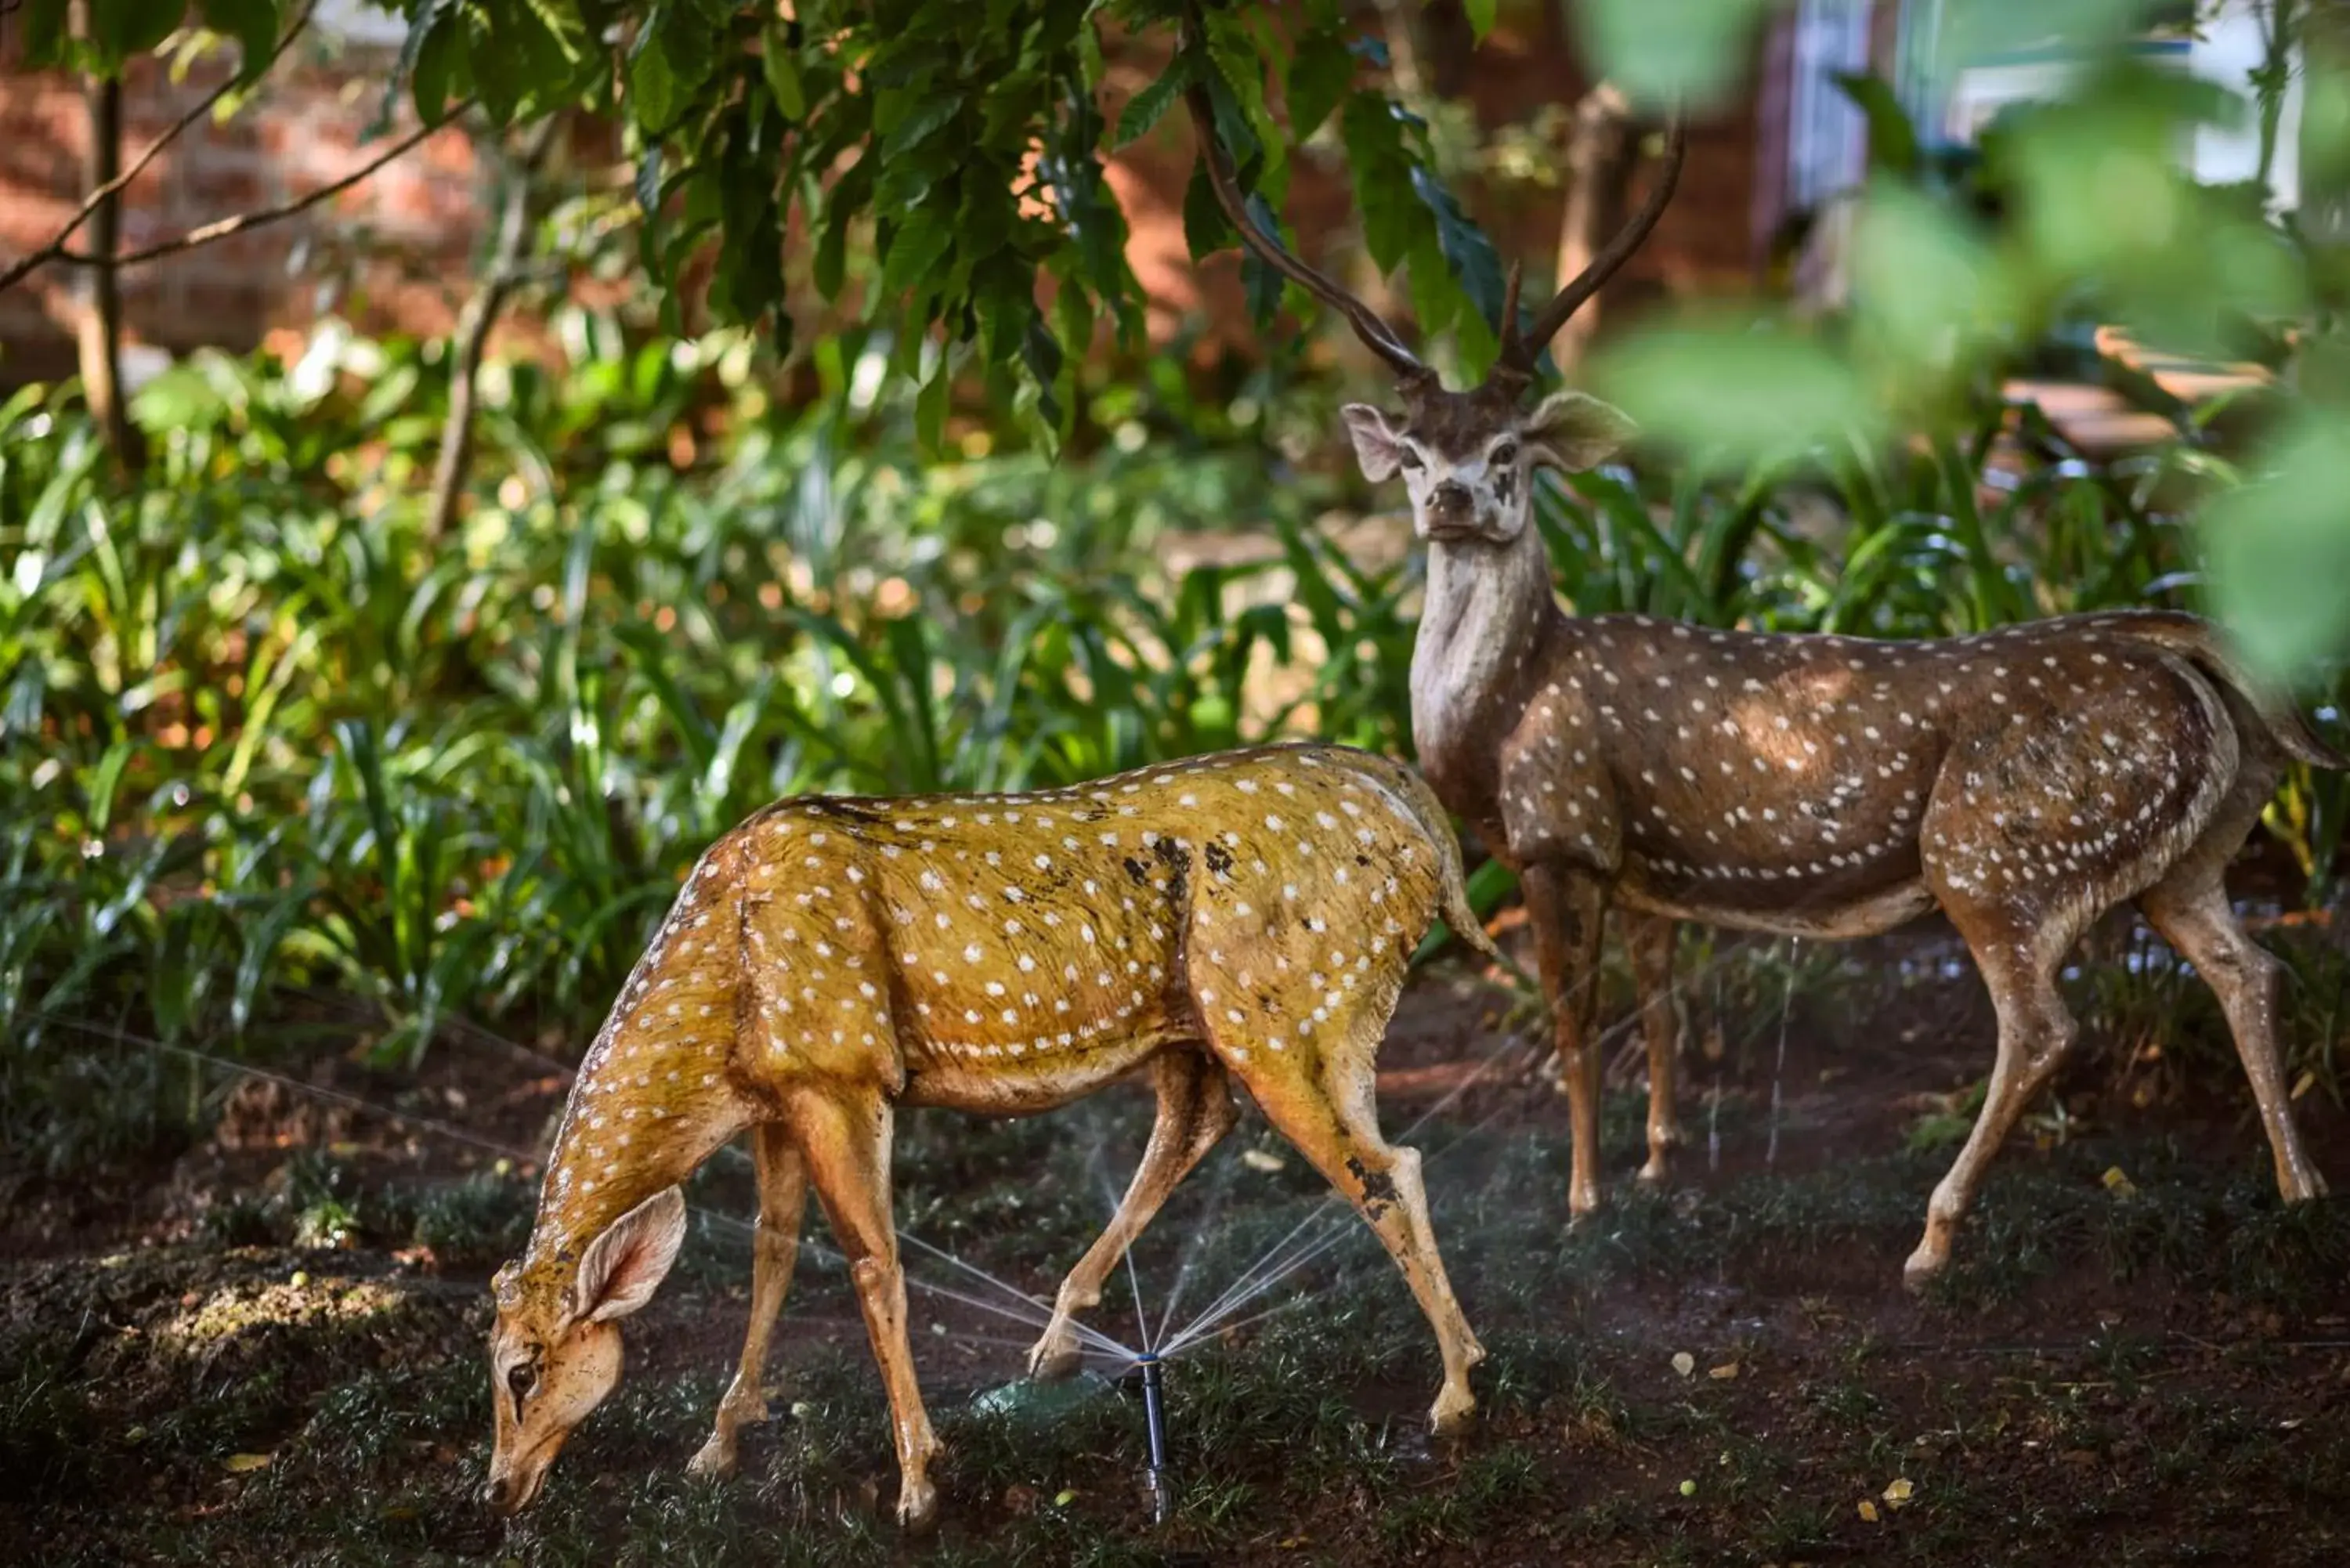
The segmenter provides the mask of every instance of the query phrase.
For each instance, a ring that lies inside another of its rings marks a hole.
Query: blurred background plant
[[[1408,755],[1407,672],[1420,570],[1404,529],[1341,464],[1336,404],[1375,386],[1303,334],[1274,334],[1254,364],[1090,330],[1088,298],[1121,322],[1139,288],[1065,223],[1023,212],[1017,290],[984,266],[928,294],[901,254],[930,195],[868,181],[857,202],[901,204],[868,234],[858,203],[809,195],[816,153],[867,135],[926,147],[945,120],[880,122],[837,62],[822,90],[791,75],[817,51],[797,31],[680,85],[677,35],[632,52],[622,92],[558,71],[489,107],[516,123],[563,104],[619,114],[636,161],[631,188],[683,226],[648,227],[610,182],[548,172],[519,136],[498,143],[513,223],[484,238],[489,296],[442,341],[369,336],[335,318],[262,352],[192,354],[124,397],[136,463],[76,382],[25,387],[0,411],[0,1066],[11,1142],[70,1164],[77,1105],[181,1127],[202,1116],[196,1080],[161,1057],[96,1061],[57,1033],[76,1016],[265,1054],[328,992],[364,1004],[374,1060],[412,1065],[460,1019],[567,1054],[583,1044],[686,868],[711,837],[777,794],[1047,786],[1201,750],[1309,733]],[[1841,290],[1658,316],[1601,348],[1587,379],[1638,414],[1652,438],[1629,465],[1544,483],[1538,514],[1570,604],[1733,625],[1908,638],[2129,603],[2217,607],[2267,668],[2308,680],[2332,738],[2350,737],[2323,669],[2350,618],[2341,249],[2252,185],[2199,184],[2172,153],[2202,123],[2297,97],[2303,189],[2350,170],[2350,76],[2300,34],[2311,7],[2268,8],[2288,68],[2236,107],[2132,54],[2137,8],[2086,1],[1997,11],[2011,30],[2067,31],[2076,67],[2051,104],[2015,109],[1957,153],[1874,77],[1844,83],[1869,128],[1866,182],[1839,193]],[[1278,195],[1284,138],[1326,123],[1349,161],[1368,249],[1461,369],[1490,354],[1499,265],[1438,173],[1479,169],[1504,193],[1558,118],[1481,133],[1334,3],[1305,6],[1295,36],[1216,14],[1206,57],[1181,56],[1108,127],[1087,119],[1097,27],[1166,30],[1181,7],[1137,4],[1070,11],[1013,95],[1063,135],[1048,173],[1102,210],[1096,148],[1145,131],[1189,71],[1209,71],[1252,181]],[[1572,13],[1635,106],[1718,92],[1769,7],[1759,0],[1655,10],[1598,0]],[[799,201],[826,296],[865,302],[794,342],[748,274],[710,279],[719,326],[681,331],[675,283],[713,225],[777,237]],[[2326,898],[2341,866],[2350,781],[2294,774],[2270,815],[2292,901]],[[2123,453],[2086,449],[2014,385],[2057,367],[2116,390],[2163,429]],[[856,119],[737,203],[720,172],[794,91]],[[446,56],[453,7],[422,5],[406,69],[431,118],[463,97]],[[2137,346],[2260,369],[2225,406],[2173,395]],[[511,294],[544,321],[546,343],[492,351],[486,329]],[[961,24],[907,6],[908,48],[951,50]],[[1039,267],[1064,290],[1049,351],[1033,337]],[[471,36],[471,84],[491,101],[496,30]],[[928,265],[954,274],[957,235],[919,231]],[[698,151],[648,130],[693,119],[711,117]],[[1287,302],[1251,267],[1251,302],[1268,323]],[[970,307],[951,345],[920,327]],[[1488,909],[1509,888],[1490,867],[1475,885]],[[729,39],[729,7],[692,11]],[[1481,35],[1500,7],[1463,7]]]

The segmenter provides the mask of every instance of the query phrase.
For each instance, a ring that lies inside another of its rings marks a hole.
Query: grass
[[[746,1438],[743,1474],[718,1485],[685,1478],[742,1330],[742,1241],[707,1231],[632,1334],[631,1374],[564,1456],[542,1505],[509,1527],[472,1504],[486,1434],[478,1347],[487,1322],[483,1273],[521,1215],[519,1181],[487,1172],[434,1180],[299,1155],[275,1179],[256,1232],[80,1263],[11,1265],[0,1320],[0,1427],[26,1507],[0,1514],[0,1535],[58,1561],[730,1563],[775,1549],[808,1564],[1453,1561],[1497,1551],[1606,1563],[1773,1561],[1858,1551],[1893,1562],[1941,1562],[1991,1530],[2015,1561],[2140,1560],[2159,1542],[2226,1559],[2321,1563],[2350,1538],[2342,1437],[2317,1417],[2350,1275],[2350,1212],[2338,1203],[2282,1210],[2249,1158],[2230,1170],[2162,1134],[2100,1134],[2002,1160],[1945,1281],[1915,1305],[1893,1283],[1943,1157],[1891,1151],[1618,1199],[1586,1224],[1559,1224],[1560,1129],[1475,1120],[1423,1128],[1446,1260],[1488,1347],[1482,1428],[1463,1444],[1430,1447],[1420,1416],[1436,1374],[1425,1327],[1386,1259],[1357,1230],[1280,1294],[1298,1303],[1169,1366],[1178,1519],[1154,1532],[1139,1485],[1140,1397],[1126,1382],[1027,1386],[992,1321],[915,1295],[925,1386],[948,1449],[941,1534],[910,1545],[886,1521],[895,1482],[878,1382],[837,1268],[804,1262],[771,1380],[778,1419]],[[1100,1223],[1092,1144],[1139,1138],[1141,1105],[1000,1125],[931,1114],[910,1117],[901,1183],[911,1224],[1027,1285],[1049,1282]],[[1245,1165],[1253,1122],[1176,1199],[1140,1254],[1145,1293],[1157,1301],[1187,1255],[1210,1295],[1319,1201],[1302,1173]],[[440,1272],[390,1256],[411,1238],[430,1241]],[[342,1246],[317,1246],[324,1210],[348,1217]],[[2099,1178],[2120,1164],[2137,1190],[2118,1198]],[[1731,1142],[1751,1151],[1763,1129],[1743,1122]],[[2270,1529],[2290,1498],[2294,1534]],[[1117,1293],[1095,1316],[1118,1330]]]

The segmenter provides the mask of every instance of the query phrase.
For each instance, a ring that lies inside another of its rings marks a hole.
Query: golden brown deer
[[[1159,1101],[1141,1165],[1107,1231],[1066,1279],[1031,1364],[1048,1374],[1076,1361],[1072,1315],[1097,1303],[1102,1283],[1175,1184],[1233,1125],[1231,1078],[1359,1210],[1395,1258],[1437,1334],[1445,1375],[1431,1419],[1449,1431],[1474,1409],[1467,1375],[1483,1353],[1460,1313],[1431,1236],[1417,1153],[1382,1140],[1372,1103],[1376,1055],[1415,944],[1440,915],[1481,950],[1492,950],[1465,902],[1458,846],[1440,805],[1409,768],[1344,747],[1291,745],[1223,753],[1040,794],[891,800],[795,798],[761,811],[707,851],[620,995],[572,1087],[526,1252],[497,1275],[490,1359],[497,1428],[484,1500],[509,1513],[531,1502],[566,1436],[618,1382],[620,1320],[647,1303],[676,1255],[686,1220],[678,1184],[732,1136],[752,1127],[760,1192],[749,1336],[697,1469],[730,1469],[739,1426],[765,1417],[760,1375],[795,1255],[806,1185],[813,1186],[847,1258],[888,1394],[901,1469],[899,1517],[919,1525],[935,1508],[928,1468],[936,1446],[914,1376],[891,1214],[889,1165],[893,1115],[903,1105],[1019,1116],[1059,1106],[1147,1066]]]
[[[1690,919],[1791,936],[1843,939],[1882,932],[1939,906],[1974,954],[1999,1016],[1998,1051],[1985,1105],[1960,1155],[1931,1197],[1924,1236],[1906,1265],[1913,1285],[1939,1272],[1994,1151],[2076,1036],[2055,981],[2065,953],[2104,911],[2129,898],[2218,992],[2248,1074],[2288,1201],[2324,1190],[2291,1117],[2273,1025],[2279,965],[2243,933],[2221,884],[2290,757],[2331,769],[2350,766],[2237,669],[2209,626],[2182,613],[2131,612],[2064,618],[1978,637],[1910,643],[1711,630],[1634,615],[1576,618],[1560,609],[1529,502],[1537,469],[1584,470],[1606,459],[1630,432],[1623,414],[1574,390],[1526,406],[1544,344],[1641,244],[1669,201],[1687,145],[1678,121],[1643,207],[1531,320],[1521,320],[1512,270],[1496,366],[1473,390],[1451,391],[1376,314],[1253,223],[1201,89],[1188,98],[1214,195],[1251,251],[1342,316],[1395,373],[1399,410],[1353,404],[1343,410],[1362,472],[1376,483],[1401,472],[1428,556],[1426,599],[1410,670],[1413,736],[1428,783],[1521,876],[1571,1107],[1573,1213],[1596,1206],[1599,1079],[1589,984],[1607,906],[1623,909],[1651,1063],[1646,1178],[1662,1178],[1674,1140],[1671,971],[1676,920]]]

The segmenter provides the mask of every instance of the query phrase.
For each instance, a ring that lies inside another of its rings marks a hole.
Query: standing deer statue
[[[1466,903],[1458,846],[1440,804],[1409,768],[1345,747],[1294,745],[1227,753],[1043,794],[884,800],[804,797],[769,806],[719,840],[696,866],[584,1061],[556,1140],[527,1251],[497,1274],[490,1359],[496,1435],[484,1501],[510,1514],[534,1501],[565,1438],[618,1383],[620,1320],[646,1304],[675,1258],[686,1223],[679,1183],[736,1133],[751,1127],[760,1194],[749,1330],[738,1371],[694,1469],[723,1473],[734,1463],[737,1428],[764,1418],[761,1370],[795,1257],[806,1187],[812,1185],[847,1257],[889,1402],[901,1477],[899,1520],[919,1526],[934,1512],[933,1438],[912,1368],[890,1199],[890,1138],[899,1106],[934,1106],[1010,1116],[1052,1109],[1145,1068],[1157,1093],[1156,1120],[1139,1169],[1110,1224],[1063,1284],[1031,1367],[1047,1376],[1076,1366],[1074,1314],[1097,1303],[1104,1281],[1179,1180],[1235,1123],[1231,1079],[1362,1214],[1398,1262],[1437,1334],[1445,1375],[1431,1419],[1451,1431],[1474,1410],[1467,1375],[1483,1354],[1456,1303],[1432,1237],[1416,1152],[1383,1141],[1373,1107],[1375,1058],[1416,942],[1440,916],[1473,946],[1492,951]]]
[[[1212,192],[1245,245],[1339,315],[1394,373],[1399,410],[1350,404],[1343,411],[1363,475],[1377,483],[1401,472],[1427,558],[1426,597],[1409,672],[1413,737],[1427,782],[1521,877],[1570,1106],[1573,1214],[1596,1207],[1600,1071],[1591,987],[1606,909],[1623,910],[1650,1064],[1647,1179],[1662,1179],[1675,1138],[1671,971],[1678,921],[1688,919],[1801,938],[1853,939],[1886,931],[1939,906],[1973,954],[1998,1014],[1997,1055],[1984,1106],[1960,1155],[1931,1197],[1924,1236],[1905,1266],[1913,1287],[1938,1273],[1997,1147],[2063,1059],[2078,1032],[2055,984],[2065,953],[2105,911],[2130,898],[2214,989],[2227,1015],[2289,1202],[2324,1191],[2291,1117],[2274,1029],[2279,964],[2244,934],[2221,883],[2291,758],[2334,770],[2350,766],[2234,664],[2212,628],[2187,614],[2140,611],[2066,617],[1980,636],[1914,642],[1712,630],[1640,616],[1572,617],[1560,608],[1531,503],[1537,471],[1595,467],[1630,435],[1624,414],[1572,389],[1527,406],[1544,345],[1642,244],[1669,202],[1687,147],[1677,119],[1646,202],[1614,238],[1530,320],[1520,318],[1518,271],[1510,274],[1497,363],[1475,389],[1451,391],[1376,313],[1253,222],[1201,88],[1188,96]]]

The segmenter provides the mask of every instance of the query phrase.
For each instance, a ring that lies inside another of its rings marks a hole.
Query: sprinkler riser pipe
[[[1139,1362],[1141,1375],[1149,1453],[1148,1479],[1153,1500],[1154,1524],[1164,1524],[1170,1512],[1170,1492],[1168,1471],[1162,1362],[1154,1355],[1146,1355]]]

